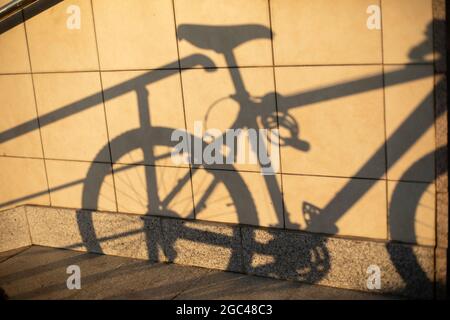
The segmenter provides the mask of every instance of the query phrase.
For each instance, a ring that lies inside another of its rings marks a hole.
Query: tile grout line
[[[247,265],[245,257],[246,257],[245,253],[245,249],[246,249],[242,231],[243,225],[238,225],[235,227],[239,230],[240,242],[241,260],[241,264],[242,272],[247,273]],[[254,234],[254,231],[253,232]]]
[[[387,145],[388,141],[387,134],[387,126],[386,103],[386,86],[384,56],[384,34],[383,21],[382,0],[379,0],[380,12],[380,23],[381,31],[380,29],[381,52],[381,66],[382,70],[381,74],[382,76],[383,108],[384,135],[384,150],[385,158],[384,156],[385,164],[385,190],[386,212],[386,240],[391,240],[390,229],[389,199],[389,193],[388,186],[389,188],[388,177],[388,149]]]
[[[345,179],[379,181],[400,182],[409,183],[426,184],[430,184],[432,181],[408,180],[403,180],[380,178],[365,177],[351,176],[344,176],[324,174],[300,173],[285,172],[283,173],[277,173],[274,175],[297,176],[302,176],[322,178]],[[179,166],[163,164],[148,164],[141,162],[136,163],[114,162],[113,164],[124,166],[138,166],[155,167],[178,168],[187,169],[188,167]],[[233,170],[225,168],[215,167],[211,168],[207,168],[199,166],[195,166],[191,168],[194,170],[221,171],[230,172],[255,173],[261,174],[261,171],[251,170]],[[46,158],[44,159],[48,161],[73,162],[87,163],[106,164],[111,164],[110,162],[102,161],[74,160],[72,159]],[[18,156],[4,155],[0,155],[0,158],[8,158],[29,159],[42,160],[45,158],[33,157]]]
[[[438,202],[437,181],[438,177],[437,172],[438,168],[437,155],[436,151],[437,149],[437,132],[438,131],[434,130],[434,143],[435,141],[434,150],[434,167],[435,165],[434,172],[435,177],[434,184],[435,193],[434,202],[435,207],[434,214],[434,221],[435,219],[434,228],[435,241],[434,258],[434,272],[433,276],[434,284],[433,288],[434,292],[433,293],[435,299],[437,295],[437,257],[436,257],[438,245]],[[436,94],[436,69],[434,65],[433,80],[433,100],[434,98],[433,105],[433,126],[435,129],[436,123],[436,106],[437,108],[436,101],[437,103]],[[434,54],[434,47],[433,52]]]
[[[437,294],[437,262],[438,232],[438,226],[437,228],[438,221],[438,217],[437,210],[438,206],[437,195],[437,172],[438,166],[436,154],[437,146],[437,133],[434,129],[434,166],[435,164],[434,172],[435,178],[434,182],[435,192],[434,202],[435,206],[434,215],[435,222],[434,227],[435,241],[435,245],[433,257],[433,266],[434,270],[433,275],[433,297],[436,298]],[[435,33],[434,23],[431,24],[432,32],[431,32],[433,39],[432,46],[433,44],[433,108],[433,127],[435,127],[437,118],[436,117],[436,101],[437,103],[436,94],[436,64],[435,41]],[[432,15],[434,13],[433,5],[435,1],[433,0],[431,4]],[[448,23],[448,17],[446,17],[447,21]],[[433,18],[434,21],[434,15]]]
[[[381,66],[381,63],[349,63],[347,64],[297,64],[275,65],[258,65],[224,66],[216,66],[212,67],[208,66],[196,67],[187,67],[165,68],[141,68],[119,69],[110,69],[88,70],[87,69],[81,70],[70,70],[48,71],[38,71],[32,73],[34,74],[51,74],[79,73],[102,72],[106,73],[111,72],[145,71],[166,70],[193,70],[216,69],[240,69],[263,68],[302,68],[325,67],[353,67],[376,66]],[[405,63],[385,63],[384,66],[433,66],[433,62],[407,62]],[[0,76],[30,74],[30,72],[6,72],[4,73],[0,73]]]
[[[119,209],[118,203],[116,187],[114,169],[112,155],[108,122],[107,118],[105,98],[104,95],[104,89],[101,69],[100,64],[100,58],[98,42],[96,30],[94,10],[93,0],[90,0],[92,19],[94,35],[95,42],[96,46],[97,60],[99,70],[98,71],[102,100],[103,110],[105,123],[105,127],[107,136],[108,149],[109,151],[111,172],[113,187],[116,210],[118,213],[118,207]]]
[[[30,47],[28,39],[28,31],[26,26],[26,22],[24,10],[22,8],[21,12],[23,23],[26,43],[29,63],[30,71],[30,75],[32,84],[34,101],[36,116],[36,120],[37,122],[41,145],[42,158],[44,166],[44,170],[46,179],[49,204],[52,207],[52,200],[50,190],[50,186],[49,182],[47,166],[44,146],[40,121],[38,106],[36,91],[35,86],[35,82],[32,64],[31,57]]]
[[[277,123],[277,128],[279,134],[279,116],[278,108],[277,87],[276,83],[275,60],[274,53],[273,34],[272,19],[271,4],[271,0],[267,0],[268,10],[268,14],[270,29],[271,54],[272,60],[272,70],[273,80],[275,99],[275,108]],[[283,229],[287,228],[286,227],[286,211],[284,195],[283,173],[282,166],[282,160],[280,144],[281,144],[280,137],[278,133],[278,150],[279,162],[280,184],[281,201],[282,207]]]
[[[33,239],[30,225],[28,217],[28,212],[26,204],[25,206],[24,204],[23,208],[28,229],[30,240],[31,245],[35,244],[34,243]]]
[[[434,164],[435,168],[434,173],[435,177],[434,182],[435,195],[434,200],[435,208],[434,213],[435,225],[434,223],[435,244],[433,262],[434,266],[433,279],[434,280],[433,293],[434,298],[438,297],[437,296],[437,259],[438,237],[438,194],[437,190],[438,168],[438,162],[436,150],[438,149],[438,136],[436,128],[437,124],[436,122],[438,118],[436,117],[437,111],[437,93],[436,86],[437,82],[436,49],[436,33],[434,19],[435,21],[434,12],[434,8],[435,0],[431,1],[431,7],[433,18],[433,23],[431,24],[432,32],[431,32],[433,39],[432,43],[433,49],[433,91],[433,118],[434,140]],[[449,1],[446,1],[446,5],[450,4]],[[448,24],[448,17],[446,17],[446,21]]]
[[[179,47],[177,29],[176,11],[175,6],[175,0],[171,0],[172,5],[173,17],[175,33],[175,39],[177,51],[178,67],[181,93],[183,112],[184,122],[186,134],[187,138],[189,135],[187,124],[186,109],[184,95],[184,89],[182,76],[182,72]],[[190,177],[191,193],[192,206],[193,220],[197,219],[196,218],[195,201],[194,196],[193,177],[192,166],[190,162],[188,165]],[[190,143],[189,145],[189,149],[192,150]]]

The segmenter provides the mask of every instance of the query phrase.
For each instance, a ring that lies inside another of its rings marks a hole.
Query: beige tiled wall
[[[1,120],[0,125],[0,131],[5,131],[15,126],[20,123],[30,122],[30,126],[33,130],[25,135],[14,138],[0,145],[0,154],[6,155],[42,158],[42,153],[36,109],[34,101],[33,88],[31,75],[27,74],[16,74],[12,75],[0,75],[0,102],[1,100],[0,116]]]
[[[26,27],[28,47],[33,72],[75,71],[98,70],[98,63],[93,20],[90,0],[63,1],[48,10],[30,18],[25,23]],[[76,5],[80,7],[81,13],[82,25],[80,29],[68,29],[66,26],[66,21],[69,16],[66,12],[69,5]],[[28,18],[29,12],[26,8],[23,15]]]
[[[128,0],[66,0],[35,16],[24,10],[25,21],[0,35],[0,209],[26,203],[147,214],[153,214],[231,223],[239,223],[369,238],[386,239],[431,245],[435,242],[435,204],[434,164],[413,172],[407,169],[435,148],[434,129],[432,18],[431,0],[246,0]],[[193,131],[194,121],[207,119],[206,128],[228,129],[238,117],[263,129],[261,114],[256,107],[274,116],[281,131],[286,129],[285,123],[297,123],[296,135],[310,145],[306,151],[283,143],[280,149],[281,165],[275,176],[262,176],[257,165],[218,166],[214,171],[171,162],[168,131],[154,130],[158,127]],[[251,97],[241,106],[231,97],[237,93],[229,73],[241,76]],[[379,5],[382,15],[382,30],[369,30],[366,25],[369,5]],[[81,29],[67,29],[68,5],[78,5],[81,10]],[[413,217],[414,230],[390,230],[390,220],[405,216]],[[426,188],[419,201],[403,196],[404,206],[392,205],[396,190],[416,192]],[[204,55],[202,59],[219,69],[202,69],[191,55]],[[230,66],[221,51],[234,47],[235,62]],[[157,205],[158,199],[166,199],[164,212]],[[185,24],[196,25],[191,31]]]
[[[150,105],[148,117],[145,121],[151,122],[152,126],[185,129],[182,92],[179,73],[171,74],[166,70],[156,70],[152,73],[163,80],[144,85],[148,93],[146,102]],[[139,101],[135,92],[128,92],[105,102],[106,112],[110,139],[114,139],[130,131],[140,127],[139,108]],[[141,149],[134,149],[123,156],[115,145],[111,145],[111,151],[113,159],[117,162],[128,164],[132,164],[138,162],[143,162],[150,165],[155,164],[166,165],[170,165],[171,161],[170,157],[152,161],[143,158],[143,154]],[[114,88],[119,85],[136,77],[145,75],[144,71],[116,71],[112,72],[102,72],[102,78],[104,89]],[[156,137],[150,128],[145,128],[138,135],[141,144],[145,145],[145,141],[149,139],[155,140],[159,142],[159,146],[155,147],[155,156],[170,152],[170,150],[167,146],[170,142],[170,137],[164,135]],[[117,90],[113,89],[112,91],[113,95]]]
[[[366,10],[369,5],[379,4],[379,0],[343,0],[339,1],[319,0],[314,1],[304,0],[273,0],[271,2],[274,53],[275,63],[279,65],[304,65],[381,63],[382,55],[381,34],[380,30],[368,30],[366,26],[367,15]]]
[[[42,140],[45,156],[52,159],[78,160],[91,161],[95,159],[99,161],[109,161],[110,157],[106,155],[100,158],[96,157],[99,150],[108,142],[106,125],[103,104],[99,103],[90,107],[90,108],[62,118],[51,117],[58,120],[46,125],[41,128]],[[62,106],[69,105],[78,101],[86,97],[101,91],[100,78],[98,72],[72,72],[70,73],[52,73],[38,74],[34,75],[36,103],[39,116],[50,114],[57,111]]]
[[[381,66],[318,66],[314,67],[280,67],[276,69],[277,92],[286,96],[301,92],[309,92],[310,99],[318,101],[301,108],[304,103],[302,97],[295,101],[301,107],[293,109],[290,113],[300,126],[300,136],[311,143],[311,149],[305,152],[291,146],[281,148],[281,155],[283,171],[287,173],[333,176],[353,177],[379,147],[383,145],[385,137],[384,130],[383,83]],[[340,96],[340,88],[329,90],[329,94],[338,96],[331,99],[324,99],[324,92],[319,88],[325,88],[369,77],[375,77],[376,89],[367,91],[363,88],[361,93]],[[383,151],[370,169],[357,176],[367,178],[381,178],[376,174],[385,168],[385,156]]]

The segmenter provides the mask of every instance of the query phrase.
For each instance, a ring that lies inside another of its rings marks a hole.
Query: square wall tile
[[[293,173],[350,177],[381,178],[385,172],[383,91],[381,66],[316,66],[314,67],[284,67],[276,69],[277,92],[281,95],[278,99],[278,110],[285,120],[280,120],[281,150],[282,173]]]
[[[192,178],[193,184],[196,219],[219,222],[232,223],[247,224],[259,226],[283,228],[282,204],[280,175],[263,175],[253,172],[241,172],[221,170],[216,170],[194,169]]]
[[[434,183],[417,183],[388,181],[389,208],[388,212],[390,232],[390,239],[392,240],[418,244],[423,245],[435,245],[435,220],[436,212],[435,203],[436,195]]]
[[[73,0],[69,1],[63,1],[25,21],[26,25],[32,67],[34,72],[53,71],[75,71],[98,70],[98,59],[96,46],[91,4],[90,0]],[[79,28],[73,28],[74,22],[79,17]],[[25,9],[24,13],[26,18],[29,10]]]
[[[311,64],[344,64],[367,63],[381,63],[381,31],[376,29],[369,29],[366,24],[369,17],[367,11],[370,5],[379,5],[379,0],[342,0],[338,1],[320,0],[313,1],[307,0],[271,0],[271,8],[275,61],[276,65]]]
[[[118,206],[118,211],[132,213],[185,218],[194,218],[192,196],[191,179],[189,169],[185,168],[133,165],[116,165],[114,167],[114,174]]]
[[[386,185],[386,181],[382,180],[354,179],[323,177],[283,175],[283,191],[284,195],[286,227],[290,229],[306,230],[313,232],[382,239],[387,239]]]
[[[409,63],[429,61],[433,61],[433,27],[432,0],[381,0],[383,21],[383,50],[385,63]]]
[[[156,0],[152,1],[142,0],[115,1],[107,0],[94,0],[93,4],[100,60],[101,70],[143,69],[150,68],[160,68],[165,64],[177,62],[176,36],[172,0]]]
[[[0,99],[1,103],[0,112],[0,140],[6,140],[0,144],[0,154],[5,155],[35,157],[42,157],[42,149],[40,137],[31,75],[0,75]],[[26,123],[29,132],[22,134],[18,127]]]
[[[387,146],[388,178],[392,180],[427,181],[432,181],[435,176],[434,156],[432,155],[426,165],[415,169],[410,167],[423,157],[435,150],[434,107],[433,80],[433,66],[423,65],[419,66],[393,66],[385,67],[385,86]]]
[[[175,0],[175,7],[180,56],[185,57],[192,54],[205,54],[213,60],[216,66],[262,66],[272,65],[272,59],[270,23],[268,1],[264,0],[249,0],[245,1],[235,0],[218,0],[214,1],[204,0]],[[236,62],[226,61],[223,53],[234,52]]]
[[[101,152],[108,144],[105,116],[101,96],[100,75],[96,72],[83,73],[43,74],[35,74],[35,87],[39,117],[49,119],[49,123],[41,126],[45,157],[59,159],[110,162],[109,150]],[[96,95],[86,100],[83,99]]]
[[[0,210],[25,204],[50,205],[49,201],[48,188],[45,173],[44,160],[38,159],[32,159],[5,157],[0,157]]]
[[[105,95],[105,103],[113,162],[117,162],[129,164],[138,163],[168,165],[176,165],[171,157],[172,146],[178,142],[171,142],[171,134],[176,128],[185,131],[184,115],[179,70],[154,70],[146,73],[129,71],[119,72],[103,72],[102,77]],[[136,89],[122,94],[121,90],[129,87]],[[143,97],[139,99],[137,90],[143,90]],[[144,157],[144,150],[150,154]],[[154,127],[162,127],[160,129]]]
[[[227,129],[240,129],[251,128],[256,130],[276,128],[276,117],[271,127],[261,122],[261,114],[276,115],[275,99],[273,95],[262,99],[265,95],[274,91],[272,68],[262,68],[247,68],[219,69],[214,72],[206,72],[202,70],[187,70],[182,73],[184,98],[185,98],[186,119],[188,131],[199,138],[207,132],[215,137],[225,133]],[[241,170],[261,171],[261,167],[256,161],[252,162],[250,154],[257,156],[250,146],[249,139],[243,135],[243,144],[246,158],[241,161],[235,159],[234,169]],[[240,95],[247,94],[241,90],[236,93],[229,71],[240,75],[250,95],[249,101],[240,105],[230,96],[235,94]],[[221,165],[216,163],[208,167],[229,169],[228,165]],[[260,143],[269,146],[269,139],[265,137]],[[224,147],[222,154],[226,155],[231,151]],[[237,141],[235,147],[237,148]]]
[[[109,164],[69,161],[46,160],[52,206],[62,207],[90,209],[95,210],[116,211],[116,204],[115,200],[113,179],[111,173],[111,165]]]
[[[0,73],[12,73],[29,72],[30,70],[27,45],[26,40],[25,29],[23,23],[22,13],[21,12],[7,19],[0,22]],[[0,7],[11,1],[8,0],[0,0]],[[15,26],[11,28],[12,24],[16,24]]]

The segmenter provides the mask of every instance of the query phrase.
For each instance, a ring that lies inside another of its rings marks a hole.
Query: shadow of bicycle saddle
[[[179,40],[186,40],[195,46],[199,48],[212,50],[218,53],[228,53],[241,44],[254,39],[271,39],[271,34],[270,29],[262,25],[252,24],[229,26],[213,26],[205,25],[183,24],[178,27],[177,34]]]

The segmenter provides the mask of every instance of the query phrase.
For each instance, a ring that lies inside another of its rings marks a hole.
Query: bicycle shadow
[[[249,274],[301,280],[316,284],[326,276],[332,267],[332,259],[327,248],[327,238],[320,236],[304,240],[300,235],[297,242],[290,242],[286,247],[286,237],[276,229],[266,229],[271,239],[266,242],[259,242],[248,224],[248,217],[257,217],[253,221],[258,225],[258,212],[255,204],[254,195],[232,165],[217,165],[188,166],[189,175],[185,175],[170,194],[179,194],[186,183],[191,183],[194,170],[202,170],[220,180],[220,173],[227,172],[226,190],[229,194],[227,201],[232,203],[237,220],[248,232],[243,236],[240,228],[235,228],[231,237],[241,241],[239,248],[229,246],[230,255],[227,270],[241,270],[243,264]],[[143,150],[143,160],[132,164],[144,166],[148,215],[162,212],[154,205],[161,201],[154,196],[158,193],[157,160],[152,150],[163,142],[168,149],[174,148],[177,142],[171,141],[170,135],[173,131],[150,126],[150,109],[147,86],[162,80],[163,74],[151,71],[44,115],[39,118],[40,128],[47,125],[129,92],[136,92],[139,110],[143,123],[131,135],[127,133],[120,135],[99,151],[93,162],[102,162],[101,159],[109,158],[115,163],[130,150],[139,149]],[[232,129],[249,128],[258,129],[271,128],[271,124],[263,121],[263,127],[252,119],[267,119],[287,112],[294,107],[304,108],[319,102],[373,90],[380,89],[380,75],[302,92],[288,97],[277,94],[268,94],[261,98],[261,108],[256,108],[245,87],[238,68],[230,68],[230,75],[236,89],[232,96],[248,112],[238,116]],[[429,94],[388,138],[391,145],[390,163],[380,167],[385,158],[385,144],[379,147],[354,176],[373,176],[381,179],[392,164],[399,160],[405,153],[434,124],[427,115],[430,103],[433,99],[433,91]],[[232,52],[235,47],[253,39],[272,39],[271,29],[257,25],[251,25],[228,27],[183,25],[178,28],[178,38],[188,40],[200,48],[207,48],[224,55],[230,66],[237,66]],[[323,209],[308,203],[299,203],[298,208],[308,215],[308,224],[304,231],[314,231],[326,229],[328,234],[338,234],[339,230],[336,223],[354,204],[368,192],[378,179],[372,179],[363,187],[351,179]],[[85,179],[73,183],[83,183],[82,209],[77,212],[77,220],[84,247],[90,252],[103,253],[102,244],[96,232],[93,217],[97,208],[105,176],[117,174],[121,169],[113,169],[102,171],[92,165]],[[178,255],[176,242],[180,239],[222,247],[230,245],[228,240],[213,232],[182,227],[183,234],[167,233],[160,239],[155,239],[155,227],[152,218],[143,217],[144,227],[135,231],[145,233],[149,260],[159,261],[162,254],[168,262],[176,262]],[[417,260],[413,268],[404,262],[406,257],[415,260],[415,253],[409,247],[401,248],[387,244],[392,261],[405,282],[404,292],[414,291],[433,292],[433,280],[425,273]],[[419,203],[404,200],[412,198],[410,190],[399,188],[394,194],[391,202],[389,231],[392,238],[406,233],[413,243],[417,239],[414,230],[414,215]],[[208,72],[216,72],[213,61],[200,54],[187,57],[163,67],[169,76],[181,74],[180,65],[184,68],[201,68]],[[280,187],[275,175],[267,175],[264,180],[276,216],[286,218]],[[429,53],[427,44],[432,36],[432,25],[445,25],[445,21],[434,21],[429,25],[423,42],[411,49],[410,56],[420,63]],[[385,75],[389,77],[389,86],[419,79],[425,75],[410,72],[410,65]],[[37,129],[34,121],[30,121],[0,133],[0,143]],[[435,154],[429,154],[415,163],[401,179],[411,180],[411,174],[428,170],[434,166]],[[307,153],[310,147],[299,136],[298,123],[293,123],[288,127],[290,135],[284,142]],[[207,190],[197,203],[193,200],[192,216],[208,206]],[[251,266],[255,255],[271,256],[270,262],[259,266]],[[207,144],[200,138],[186,133],[190,138],[192,148],[196,143],[206,148]],[[418,200],[425,190],[417,189],[413,197]],[[436,176],[446,174],[446,169],[438,168]],[[435,118],[442,116],[445,110],[436,110]],[[60,190],[73,185],[68,184],[48,191]],[[434,89],[445,86],[444,82],[439,81]],[[191,148],[190,156],[193,163],[195,151]],[[33,194],[17,200],[22,201],[37,195]],[[253,246],[242,246],[243,241],[251,242]],[[446,146],[436,151],[446,154]],[[439,52],[439,57],[444,60],[445,52]],[[124,235],[110,236],[110,240]],[[275,110],[269,101],[275,102]],[[281,227],[286,223],[279,220]],[[315,141],[310,141],[312,149]],[[173,217],[177,212],[169,212]],[[115,155],[110,154],[113,148]]]
[[[330,257],[327,250],[327,239],[318,237],[312,241],[299,241],[295,244],[289,243],[289,248],[283,247],[281,243],[288,243],[281,233],[268,231],[272,239],[266,243],[252,242],[254,252],[247,246],[243,254],[237,250],[232,253],[227,269],[234,270],[242,263],[248,267],[247,272],[255,274],[301,280],[313,283],[319,282],[329,271],[331,267]],[[253,31],[256,37],[270,38],[270,31],[252,26],[245,32],[236,32],[233,28],[184,25],[179,27],[179,38],[186,39],[200,48],[211,48],[218,53],[228,53],[239,44],[251,39]],[[374,180],[363,187],[351,180],[324,209],[320,209],[303,202],[304,211],[313,208],[309,213],[309,224],[305,231],[329,230],[329,226],[335,226],[334,233],[340,232],[334,223],[347,212],[373,185],[376,181]],[[434,93],[430,93],[415,110],[389,138],[392,147],[390,156],[391,164],[396,162],[425,132],[433,124],[426,121]],[[318,90],[312,93],[301,93],[296,97],[287,98],[277,95],[278,112],[297,106],[303,107],[317,102],[376,89],[379,88],[378,78],[374,77],[364,80],[357,80],[350,84],[339,84],[334,87]],[[406,282],[404,292],[417,291],[418,286],[422,292],[431,292],[432,282],[424,272],[412,249],[406,247],[400,248],[388,244],[387,249],[397,270]],[[414,232],[414,214],[419,204],[410,201],[405,205],[405,199],[411,198],[411,192],[400,189],[393,196],[391,207],[390,235],[393,239],[407,236],[413,244],[417,238]],[[236,121],[232,129],[246,128],[261,129],[256,123],[249,120],[258,117],[269,117],[273,112],[268,108],[253,108],[250,101],[245,100],[249,95],[244,86],[238,69],[232,69],[231,78],[237,89],[232,95],[241,103],[241,107],[246,110],[256,110],[257,114],[247,113]],[[184,230],[185,234],[181,237],[174,234],[165,238],[163,244],[157,244],[151,241],[152,234],[148,234],[148,243],[152,244],[148,249],[151,259],[158,260],[158,245],[162,247],[164,254],[169,261],[173,262],[177,260],[176,243],[179,238],[186,238],[194,242],[205,243],[205,238],[217,236],[196,230]],[[226,171],[233,180],[233,188],[229,188],[231,202],[235,204],[252,198],[252,194],[239,177],[239,172],[225,166],[203,165],[202,169],[213,174],[218,168]],[[386,167],[378,165],[385,159],[385,145],[376,151],[355,176],[371,176],[382,177],[386,172]],[[434,155],[430,154],[417,162],[405,174],[401,180],[410,181],[419,172],[425,172],[434,167]],[[424,77],[424,75],[410,72],[408,66],[403,70],[395,71],[388,75],[391,85],[403,83]],[[276,179],[272,176],[266,176],[265,180],[275,208],[282,208],[277,201],[280,191]],[[427,39],[411,50],[411,57],[419,63],[428,53]],[[258,215],[254,208],[242,204],[240,208],[236,208],[236,213],[241,224],[245,221],[244,217],[250,215]],[[271,262],[258,267],[250,267],[253,257],[258,254],[272,256]],[[404,262],[405,256],[414,257],[414,268]],[[415,190],[415,199],[419,200],[425,190]],[[298,252],[303,252],[303,259],[292,259]],[[198,210],[208,205],[204,202],[196,205]],[[233,57],[228,57],[227,62],[231,64],[235,61]],[[218,32],[225,32],[225,37],[217,37]],[[427,36],[431,35],[431,24],[427,31]],[[287,217],[285,212],[277,212],[281,216]],[[198,144],[207,145],[200,138]],[[235,39],[237,34],[242,34],[242,38]],[[216,245],[217,241],[211,241],[210,245]],[[102,250],[92,246],[90,250]],[[151,225],[147,224],[146,229],[151,230]],[[144,102],[139,105],[149,107]],[[191,140],[199,139],[192,135]],[[232,237],[239,238],[237,233]],[[125,150],[129,146],[123,144]],[[269,95],[262,99],[269,99]]]

